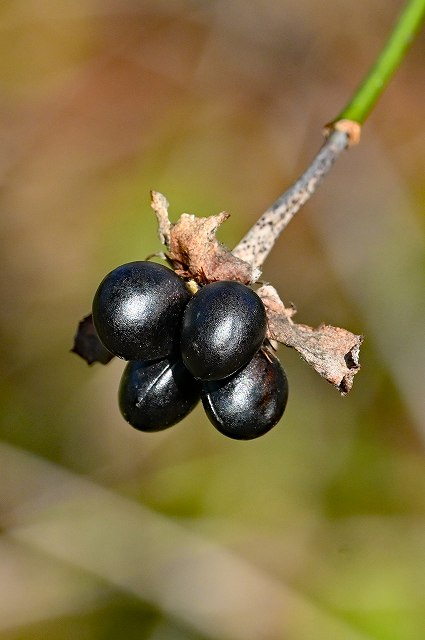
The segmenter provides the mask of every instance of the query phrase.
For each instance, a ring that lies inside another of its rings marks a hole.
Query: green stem
[[[409,0],[401,14],[383,50],[351,100],[335,120],[346,119],[352,120],[360,124],[364,122],[399,65],[403,59],[409,46],[418,32],[425,17],[425,0]]]

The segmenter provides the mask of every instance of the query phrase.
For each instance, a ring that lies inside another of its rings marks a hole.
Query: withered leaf
[[[205,283],[220,280],[236,280],[245,284],[250,284],[256,281],[260,274],[260,270],[233,255],[231,251],[217,240],[216,235],[217,228],[230,216],[227,212],[222,212],[217,215],[201,218],[191,214],[183,213],[175,224],[170,223],[168,215],[168,202],[164,196],[158,192],[152,191],[151,196],[151,205],[157,217],[159,230],[159,237],[169,250],[169,257],[174,264],[178,274],[192,277],[198,282]]]
[[[169,203],[165,196],[159,192],[155,191],[151,191],[151,207],[154,211],[156,215],[158,224],[158,235],[162,244],[169,248],[170,244],[170,234],[172,225],[169,219],[168,212]]]
[[[322,325],[317,328],[312,328],[306,325],[293,323],[294,308],[286,309],[274,288],[266,284],[257,291],[266,308],[268,320],[268,337],[296,350],[318,373],[336,387],[342,395],[347,394],[352,387],[355,374],[359,371],[359,350],[364,337],[356,335],[344,329],[327,325]]]

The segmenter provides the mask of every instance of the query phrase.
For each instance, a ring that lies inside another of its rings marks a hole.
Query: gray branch
[[[261,267],[279,236],[296,213],[307,201],[313,194],[338,157],[347,147],[349,143],[349,136],[347,132],[334,130],[329,136],[305,173],[280,197],[267,210],[252,227],[245,236],[232,251],[233,255],[247,262],[257,269]]]

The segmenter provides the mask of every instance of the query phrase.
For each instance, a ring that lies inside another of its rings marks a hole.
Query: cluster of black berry
[[[170,269],[157,263],[138,261],[120,266],[107,275],[99,286],[93,301],[93,321],[100,340],[111,353],[128,361],[120,384],[119,404],[122,415],[132,426],[142,431],[159,431],[177,423],[192,410],[200,398],[209,419],[221,433],[236,439],[252,439],[264,434],[278,422],[286,406],[288,391],[286,376],[276,356],[263,345],[266,336],[267,320],[263,303],[256,293],[247,286],[235,281],[223,281],[206,284],[193,294],[185,281]]]

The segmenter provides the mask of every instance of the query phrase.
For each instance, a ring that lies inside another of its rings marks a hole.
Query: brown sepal
[[[191,277],[197,282],[203,284],[220,280],[235,280],[246,284],[250,284],[256,281],[260,275],[260,271],[232,254],[230,250],[220,243],[215,236],[218,228],[230,215],[224,211],[214,216],[200,218],[184,212],[175,224],[170,224],[168,216],[168,203],[164,196],[156,192],[151,192],[151,205],[155,212],[158,220],[160,240],[168,247],[169,256],[177,273],[185,277]]]
[[[75,353],[85,360],[90,365],[96,362],[103,364],[107,364],[114,356],[103,345],[99,338],[93,323],[92,315],[90,313],[80,321],[74,339],[74,344],[71,352]]]
[[[327,325],[322,325],[316,328],[294,323],[292,319],[295,312],[294,308],[286,308],[273,287],[266,285],[257,290],[266,308],[268,323],[268,337],[296,350],[318,373],[336,387],[342,395],[346,395],[352,387],[355,374],[359,371],[359,351],[363,338],[344,329]]]

